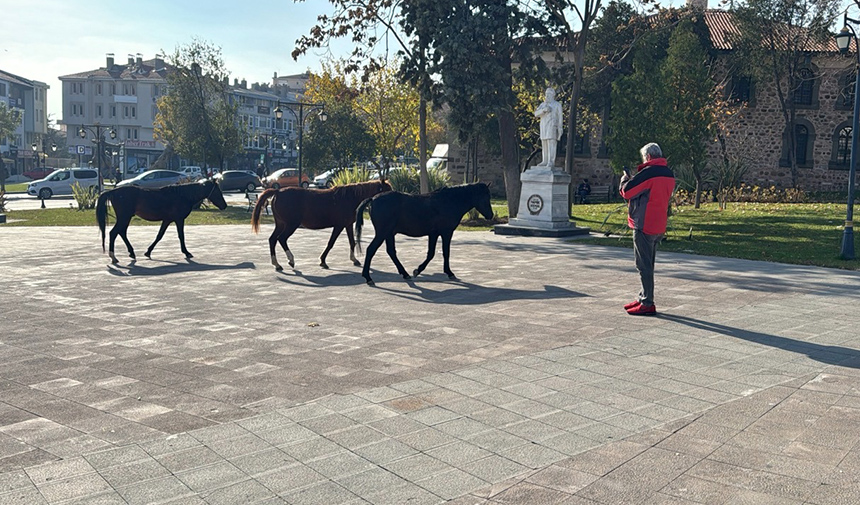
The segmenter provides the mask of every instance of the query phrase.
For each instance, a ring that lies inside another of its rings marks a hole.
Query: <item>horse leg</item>
[[[375,285],[370,276],[369,272],[371,261],[377,250],[384,240],[381,236],[375,236],[368,246],[365,252],[365,257],[364,266],[362,270],[362,275],[365,279],[368,285],[373,286]]]
[[[352,226],[346,226],[346,231],[350,246],[350,260],[353,262],[354,266],[361,266],[361,264],[356,258],[354,253],[355,247],[355,240],[353,231]]]
[[[181,251],[182,251],[188,260],[194,257],[188,250],[185,245],[184,226],[184,219],[180,219],[175,222],[181,247]]]
[[[162,238],[170,223],[167,219],[161,222],[160,228],[154,241],[147,249],[145,253],[146,257],[151,259],[151,255],[152,251],[156,245]]]
[[[424,262],[419,265],[413,272],[413,276],[416,277],[424,270],[435,254],[435,249],[438,237],[437,235],[431,234],[428,237],[428,249],[427,256]]]
[[[386,238],[386,249],[388,254],[394,263],[398,271],[402,276],[406,280],[412,279],[406,271],[402,264],[400,262],[396,255],[395,240],[394,235],[389,236],[391,237]]]
[[[270,254],[272,264],[278,272],[282,271],[283,267],[278,263],[276,256],[276,246],[278,242],[278,237],[281,233],[281,230],[284,225],[281,223],[276,223],[276,226],[269,238]]]
[[[448,276],[450,280],[457,280],[457,278],[450,268],[449,264],[451,239],[453,235],[453,231],[442,234],[442,239],[443,265],[443,270]]]
[[[115,243],[117,236],[121,237],[126,245],[130,256],[132,259],[136,259],[134,251],[127,237],[127,230],[131,220],[131,218],[122,220],[123,221],[118,220],[110,232],[109,255],[112,261],[112,264],[117,264],[119,263],[115,255]]]
[[[341,225],[341,227],[335,226],[332,231],[330,239],[325,249],[320,257],[320,267],[328,270],[328,266],[325,260],[329,252],[332,248],[343,228]]]
[[[288,263],[292,269],[295,265],[294,256],[288,246],[287,241],[290,236],[295,232],[299,225],[297,224],[294,226],[286,225],[284,231],[279,235],[278,240],[284,249],[287,256]]]

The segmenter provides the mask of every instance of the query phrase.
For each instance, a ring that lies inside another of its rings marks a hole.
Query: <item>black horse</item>
[[[193,209],[197,207],[206,198],[222,211],[228,206],[218,185],[209,179],[198,183],[174,185],[158,189],[146,189],[133,186],[122,186],[101,194],[97,202],[96,216],[102,239],[102,245],[104,251],[105,232],[107,221],[107,202],[110,201],[116,217],[116,223],[110,232],[109,254],[113,264],[119,263],[114,254],[115,241],[118,234],[127,245],[129,256],[133,259],[137,258],[127,236],[127,230],[132,217],[136,215],[148,221],[162,221],[157,237],[144,254],[148,259],[154,247],[161,239],[170,223],[175,222],[182,251],[188,259],[194,257],[186,248],[184,237],[184,222]]]
[[[370,205],[370,217],[376,233],[367,249],[362,274],[368,285],[374,285],[369,273],[370,263],[379,246],[385,241],[388,253],[400,274],[407,280],[410,276],[396,257],[395,234],[399,233],[414,237],[428,236],[428,250],[426,260],[414,270],[413,276],[418,276],[434,256],[437,239],[441,236],[444,261],[444,271],[450,279],[457,279],[449,267],[450,244],[453,233],[466,213],[474,207],[487,219],[492,219],[493,215],[490,198],[489,185],[484,183],[474,183],[466,185],[443,188],[426,195],[411,195],[398,192],[382,193],[366,200],[359,205],[356,212],[355,232],[357,247],[360,253],[361,228],[363,224],[363,211]]]

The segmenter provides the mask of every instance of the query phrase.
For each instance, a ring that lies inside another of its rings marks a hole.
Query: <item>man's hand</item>
[[[620,180],[620,184],[623,185],[630,179],[629,175],[625,172],[622,176]]]

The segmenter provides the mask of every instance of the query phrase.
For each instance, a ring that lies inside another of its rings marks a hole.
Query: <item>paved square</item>
[[[93,228],[0,228],[0,503],[498,503],[616,504],[621,503],[804,503],[817,505],[860,502],[860,310],[860,273],[668,253],[658,254],[657,287],[659,318],[632,318],[620,308],[639,289],[631,251],[547,238],[501,237],[483,232],[458,232],[453,239],[451,267],[461,280],[448,281],[438,256],[415,281],[402,281],[385,253],[373,259],[375,288],[368,287],[348,258],[345,238],[329,254],[330,271],[316,266],[329,232],[300,230],[290,240],[298,269],[276,273],[268,260],[267,230],[255,237],[246,226],[190,227],[186,236],[194,261],[183,260],[175,237],[168,234],[149,259],[110,265]],[[408,270],[423,260],[427,241],[398,237],[398,254]],[[129,237],[139,250],[154,238],[155,227],[133,227]]]

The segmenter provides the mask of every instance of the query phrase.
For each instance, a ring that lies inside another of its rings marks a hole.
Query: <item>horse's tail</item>
[[[268,204],[268,200],[276,194],[278,190],[270,188],[264,191],[259,195],[252,214],[251,224],[253,233],[259,233],[260,221],[262,212]]]
[[[361,254],[361,231],[363,224],[363,216],[365,208],[369,207],[371,203],[373,198],[372,197],[366,199],[359,204],[356,210],[355,231],[355,238],[356,244],[355,251],[357,254]]]
[[[111,198],[111,191],[108,191],[101,194],[97,200],[96,211],[96,217],[101,235],[103,251],[105,251],[105,237],[108,213],[107,210],[107,203]]]

